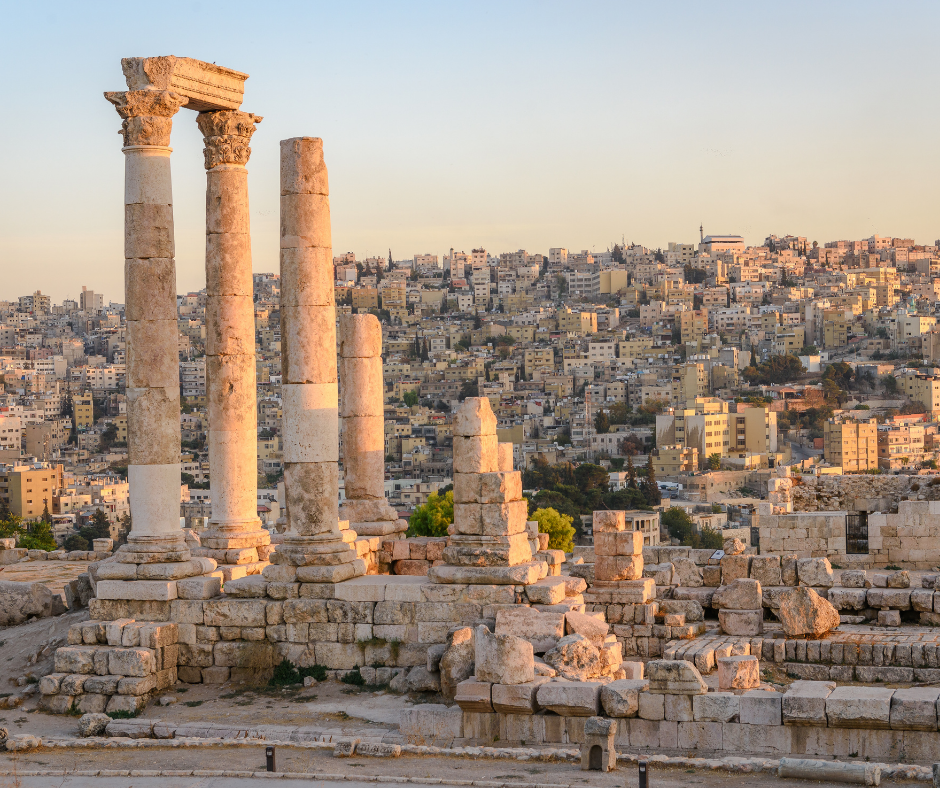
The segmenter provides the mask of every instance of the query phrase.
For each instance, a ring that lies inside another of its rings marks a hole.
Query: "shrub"
[[[355,669],[348,671],[341,677],[341,681],[346,684],[357,686],[365,686],[365,680],[357,666]]]
[[[454,513],[453,494],[452,490],[441,496],[436,493],[431,493],[426,503],[419,506],[413,511],[409,519],[409,527],[406,536],[439,537],[448,535],[448,526],[453,523]]]
[[[531,519],[539,523],[539,533],[545,533],[549,535],[549,549],[563,550],[565,552],[571,552],[573,548],[573,537],[576,531],[572,526],[573,518],[559,512],[553,508],[539,508],[531,515]]]

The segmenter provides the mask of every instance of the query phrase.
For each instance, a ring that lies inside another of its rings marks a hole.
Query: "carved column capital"
[[[222,164],[246,165],[251,153],[249,142],[256,129],[255,124],[262,122],[263,117],[237,110],[220,110],[208,112],[200,112],[197,117],[197,123],[204,137],[205,168],[209,170]]]
[[[188,98],[178,93],[170,91],[139,90],[141,91],[107,92],[103,96],[112,103],[123,120],[121,133],[124,139],[124,146],[169,146],[172,125],[172,118],[181,107],[188,103]]]

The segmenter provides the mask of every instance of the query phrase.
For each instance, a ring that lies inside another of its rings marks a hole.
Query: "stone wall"
[[[900,500],[940,500],[940,476],[925,476],[849,474],[850,475],[792,476],[792,508],[794,512],[864,511],[873,512],[885,512],[896,511]]]
[[[762,554],[796,555],[800,557],[827,557],[840,566],[865,567],[898,566],[909,569],[933,569],[940,560],[940,500],[899,500],[896,513],[868,514],[868,554],[846,554],[846,511],[797,512],[785,515],[755,514],[753,522],[760,531],[760,550]],[[858,503],[871,504],[873,499],[854,499]],[[940,486],[929,486],[930,493],[940,490]],[[867,478],[863,477],[835,477],[840,478]],[[803,489],[797,486],[793,492]]]

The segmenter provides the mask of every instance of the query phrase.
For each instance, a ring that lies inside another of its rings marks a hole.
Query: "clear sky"
[[[123,163],[118,116],[101,92],[125,89],[120,57],[175,54],[218,63],[250,74],[243,109],[266,117],[254,137],[249,165],[254,270],[275,271],[278,266],[278,141],[284,137],[322,136],[330,173],[334,252],[407,256],[483,246],[491,251],[605,248],[620,238],[654,247],[697,240],[700,221],[708,232],[742,234],[750,244],[770,234],[797,233],[818,241],[886,234],[933,242],[940,234],[937,219],[938,63],[935,40],[940,14],[937,2],[514,2],[204,2],[8,2],[3,10],[2,91],[6,112],[0,149],[0,255],[3,299],[40,289],[57,299],[78,294],[82,284],[123,302]],[[204,169],[195,113],[184,109],[175,118],[172,143],[179,291],[204,287]]]

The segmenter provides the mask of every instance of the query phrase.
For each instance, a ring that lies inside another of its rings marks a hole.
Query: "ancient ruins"
[[[258,117],[240,110],[245,74],[197,61],[172,57],[124,59],[128,91],[105,94],[123,119],[130,479],[133,526],[127,545],[88,567],[90,621],[75,626],[39,686],[46,710],[62,713],[139,712],[154,693],[180,683],[260,682],[282,661],[341,674],[357,669],[369,684],[440,693],[443,703],[419,705],[402,715],[401,734],[412,742],[589,743],[585,764],[613,767],[615,747],[891,758],[932,759],[940,747],[940,591],[938,576],[832,568],[839,545],[796,547],[788,539],[826,539],[833,513],[792,513],[793,482],[784,468],[756,517],[770,531],[760,553],[734,540],[721,551],[644,544],[643,534],[658,528],[658,512],[595,511],[592,546],[571,557],[552,549],[529,517],[520,472],[513,469],[511,445],[498,443],[495,416],[486,397],[468,397],[456,414],[454,445],[454,520],[447,540],[411,540],[383,495],[382,327],[372,315],[345,316],[337,322],[332,278],[329,187],[322,139],[298,137],[281,141],[281,304],[286,521],[273,539],[255,517],[255,419],[247,162]],[[204,138],[207,174],[206,261],[209,324],[208,377],[213,512],[209,530],[199,539],[179,525],[180,438],[170,146],[172,120],[180,109],[194,109]],[[940,532],[940,502],[903,500],[895,512],[871,516],[886,541],[910,522],[914,541]],[[934,565],[937,547],[926,542],[909,552],[910,570]],[[339,505],[340,439],[348,500]],[[782,693],[766,675],[797,679]]]

